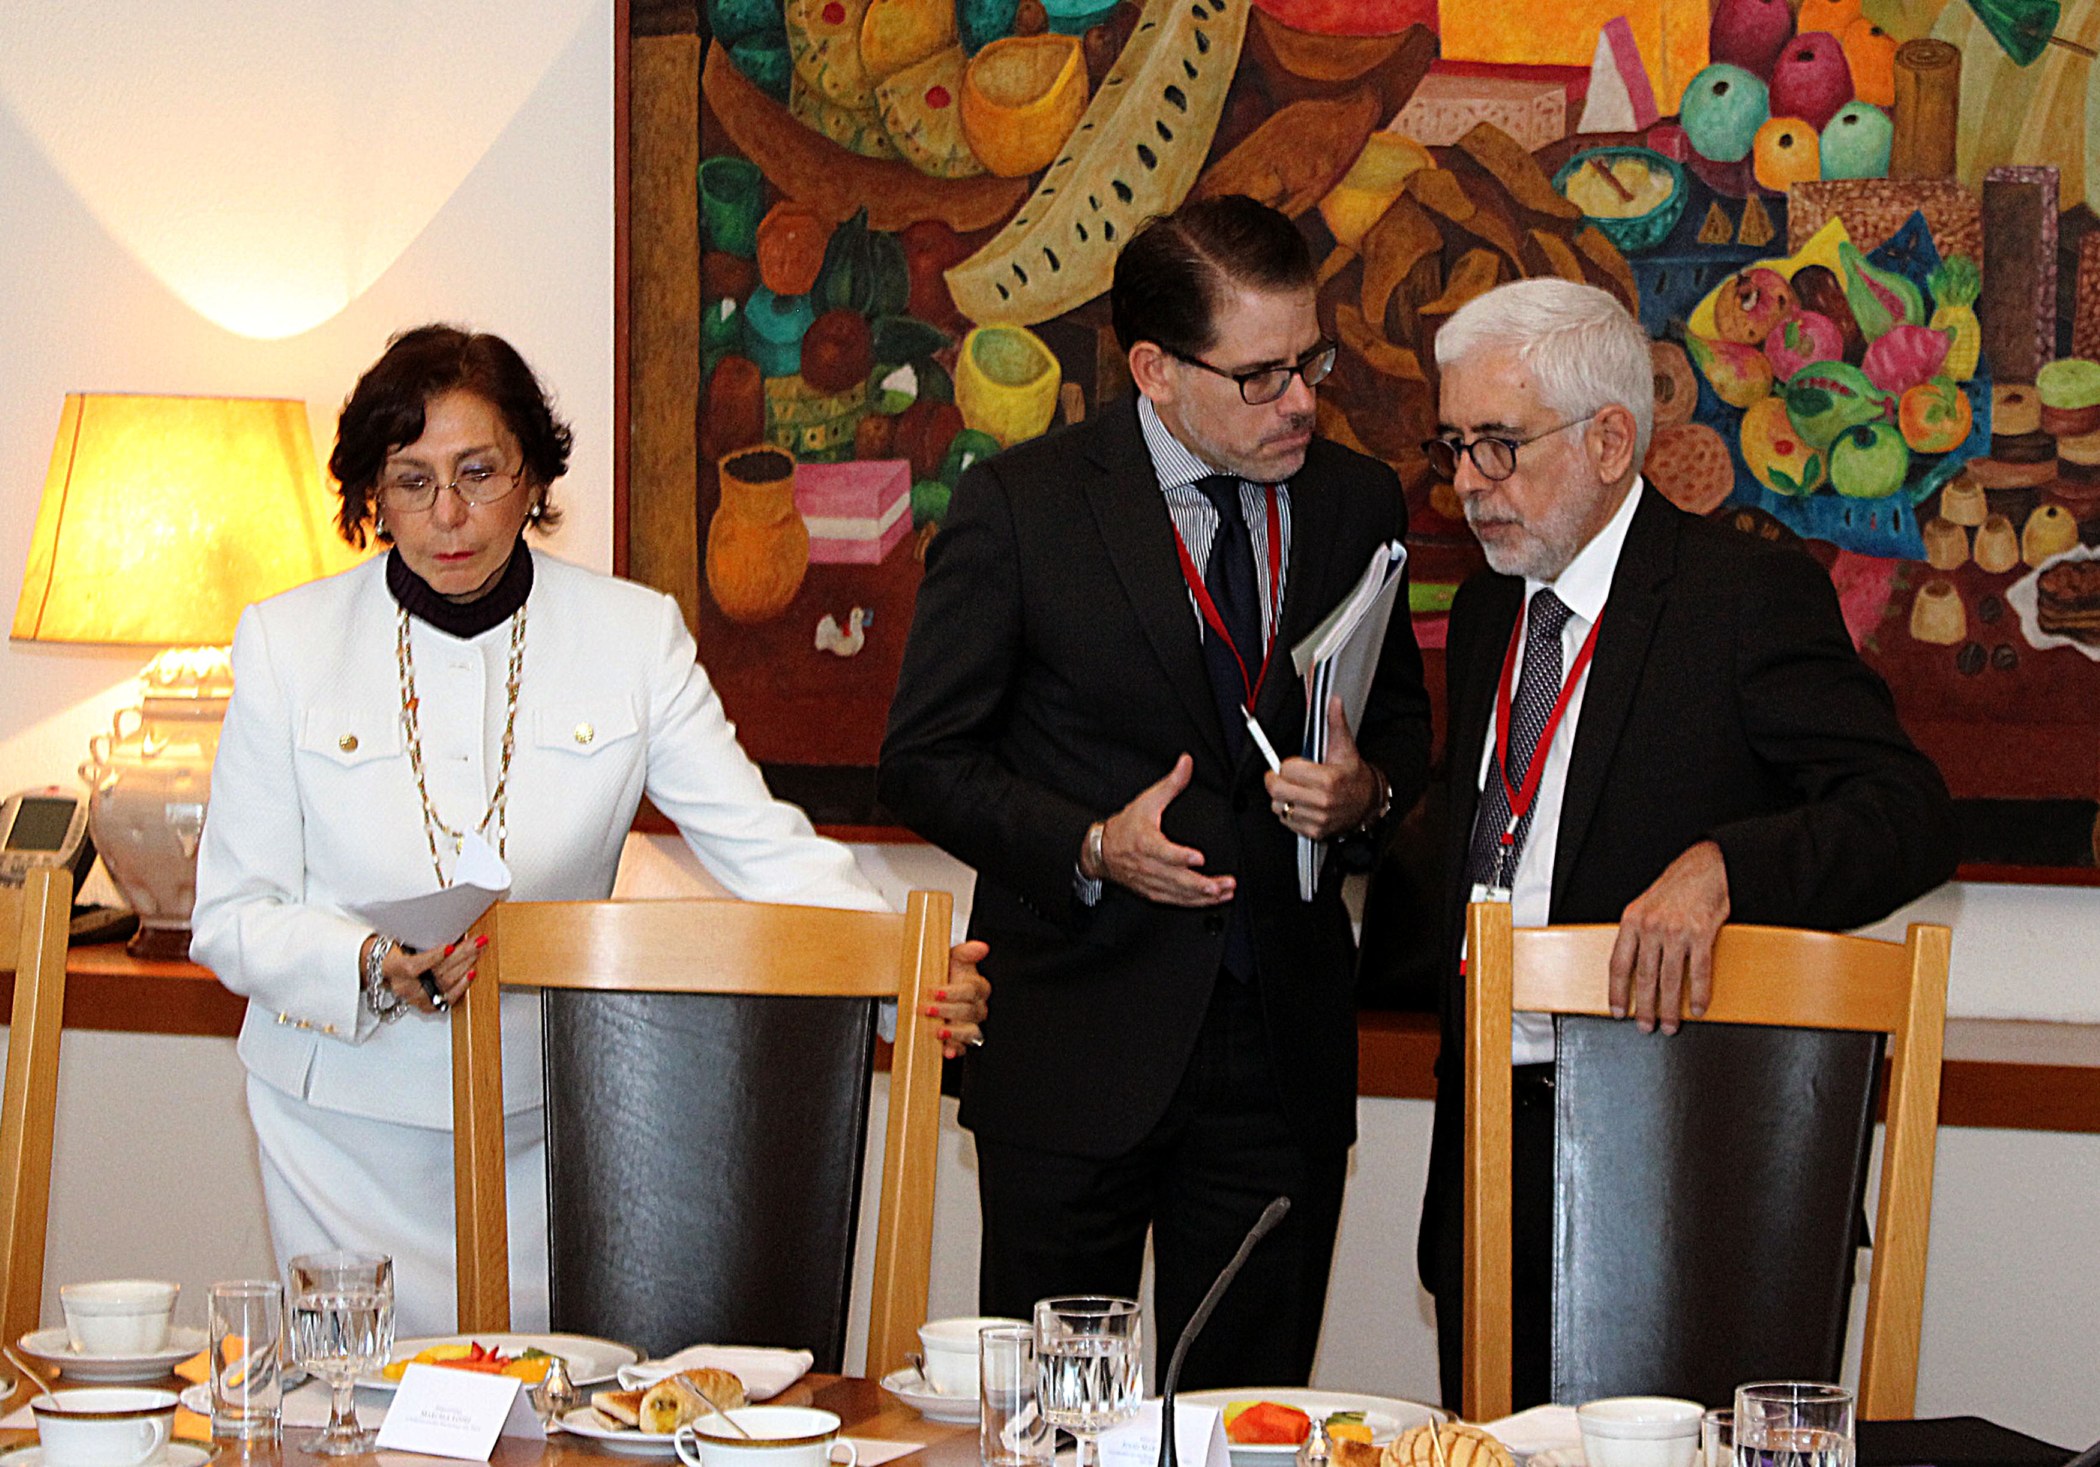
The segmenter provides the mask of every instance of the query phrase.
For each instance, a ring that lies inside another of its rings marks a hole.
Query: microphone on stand
[[[1174,1434],[1174,1400],[1179,1376],[1188,1348],[1204,1327],[1222,1297],[1258,1243],[1280,1223],[1291,1207],[1288,1197],[1278,1196],[1268,1204],[1201,1301],[1177,1340],[1163,1383],[1159,1467],[1179,1467]]]

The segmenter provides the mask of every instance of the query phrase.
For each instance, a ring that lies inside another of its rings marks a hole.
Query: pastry
[[[644,1392],[622,1389],[597,1392],[592,1398],[591,1404],[594,1409],[617,1424],[632,1429],[638,1429],[640,1425],[640,1406]]]
[[[1976,533],[1973,554],[1978,567],[1987,573],[1998,574],[2017,568],[2020,560],[2020,542],[2010,520],[2002,514],[1992,513]]]
[[[2036,432],[2017,434],[1994,432],[1991,439],[1990,456],[2003,463],[2038,463],[2053,459],[2057,453],[2057,440],[2047,432]]]
[[[708,1409],[696,1392],[674,1376],[657,1382],[642,1395],[638,1415],[640,1432],[652,1435],[668,1435],[676,1432],[678,1428],[706,1413]]]
[[[2040,406],[2039,425],[2043,431],[2060,436],[2076,436],[2100,430],[2100,363],[2079,358],[2066,358],[2047,363],[2038,371],[2035,387]]]
[[[2030,384],[2008,383],[1994,385],[1991,424],[1995,433],[2014,435],[2040,431],[2040,404],[2034,387]]]
[[[1942,489],[1940,516],[1952,525],[1972,527],[1980,525],[1987,515],[1986,500],[1983,487],[1966,470]],[[1974,461],[1967,468],[1974,469]]]
[[[1454,1422],[1440,1425],[1420,1425],[1405,1431],[1383,1449],[1380,1467],[1514,1467],[1514,1460],[1504,1444],[1478,1427]]]
[[[1966,636],[1966,613],[1958,593],[1949,581],[1936,579],[1926,583],[1915,596],[1910,619],[1911,636],[1917,641],[1937,645],[1958,645]]]
[[[1964,472],[1977,486],[1991,490],[2040,486],[2050,482],[2056,477],[2056,462],[2053,458],[2045,462],[2022,463],[2006,462],[1993,458],[1980,458],[1969,461]]]
[[[2039,566],[2044,562],[2079,545],[2079,531],[2077,519],[2062,505],[2046,503],[2037,508],[2028,518],[2022,530],[2020,546],[2021,559],[2030,566]]]
[[[2089,483],[2100,482],[2100,431],[2060,437],[2057,443],[2059,476],[2076,482]]]
[[[2064,560],[2044,570],[2037,579],[2037,622],[2041,632],[2065,636],[2084,642],[2100,641],[2100,560]]]
[[[1965,528],[1942,517],[1935,517],[1922,528],[1921,534],[1928,563],[1935,569],[1944,571],[1957,569],[1968,561],[1970,552],[1968,532]]]
[[[741,1379],[730,1372],[712,1368],[699,1368],[682,1371],[674,1379],[688,1386],[702,1398],[704,1404],[725,1411],[737,1409],[749,1405]]]

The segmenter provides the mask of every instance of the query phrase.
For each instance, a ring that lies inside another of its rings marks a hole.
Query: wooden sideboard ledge
[[[1956,1018],[1948,1023],[1940,1121],[1947,1126],[2100,1133],[2100,1025]],[[207,970],[189,964],[132,960],[118,944],[76,948],[69,953],[65,1025],[76,1029],[231,1038],[238,1033],[246,1002],[220,986]],[[1429,1015],[1367,1011],[1359,1016],[1360,1094],[1380,1098],[1429,1099],[1434,1097],[1435,1023]],[[0,970],[0,1003],[12,1003],[12,975]]]

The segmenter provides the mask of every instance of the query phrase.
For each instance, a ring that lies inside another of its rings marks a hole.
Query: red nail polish
[[[930,1004],[926,1007],[925,1014],[929,1017],[938,1017],[938,1010],[936,1006]]]
[[[445,956],[451,956],[455,949],[456,944],[448,944],[445,950]]]
[[[486,935],[476,936],[475,943],[476,950],[484,949],[487,945],[489,940]]]
[[[936,999],[945,1000],[948,996],[947,989],[936,989],[935,996]]]
[[[472,981],[477,975],[476,969],[470,969],[466,976],[468,981]]]
[[[940,1030],[940,1038],[946,1040],[952,1037],[950,1029],[945,1027]]]

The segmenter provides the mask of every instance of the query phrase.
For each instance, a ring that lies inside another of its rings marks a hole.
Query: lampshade
[[[41,502],[11,636],[38,641],[162,645],[225,644],[246,604],[349,566],[357,556],[332,531],[332,501],[318,470],[303,403],[296,400],[187,397],[87,393],[67,395]]]

